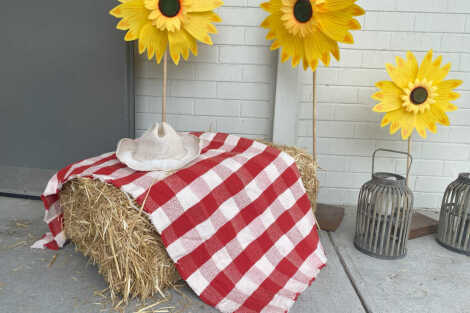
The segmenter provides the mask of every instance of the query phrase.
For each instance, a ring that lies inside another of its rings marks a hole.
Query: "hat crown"
[[[136,140],[136,148],[134,154],[134,158],[139,161],[156,160],[166,160],[171,159],[178,160],[184,157],[186,151],[184,147],[182,138],[178,134],[169,124],[162,122],[161,124],[155,123],[153,127],[144,133],[140,138]]]

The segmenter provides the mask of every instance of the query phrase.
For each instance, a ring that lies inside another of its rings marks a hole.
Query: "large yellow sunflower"
[[[116,28],[126,30],[125,41],[138,40],[139,53],[141,54],[147,51],[147,56],[150,61],[154,56],[159,64],[168,46],[170,50],[170,54],[175,64],[179,64],[181,54],[185,60],[189,57],[189,50],[197,56],[197,49],[196,40],[212,46],[209,34],[218,32],[212,22],[221,22],[220,16],[211,11],[223,4],[221,0],[118,0],[122,3],[110,11],[111,15],[121,19]]]
[[[350,30],[356,30],[361,29],[361,24],[353,17],[362,15],[366,12],[359,6],[354,3],[358,0],[272,0],[261,4],[261,7],[271,14],[263,22],[261,26],[270,30],[265,39],[274,40],[271,46],[271,51],[282,47],[281,59],[282,63],[292,57],[292,66],[296,67],[302,59],[304,69],[311,68],[314,72],[320,59],[327,67],[330,62],[330,52],[338,61],[340,57],[338,42],[351,44],[354,42]]]
[[[450,62],[441,68],[442,56],[433,60],[433,53],[430,49],[419,67],[414,54],[408,51],[406,60],[396,57],[397,67],[390,64],[386,64],[387,71],[393,81],[381,81],[375,84],[380,90],[371,97],[380,102],[372,109],[376,112],[386,112],[381,124],[382,128],[391,123],[390,133],[394,135],[401,127],[401,135],[404,140],[409,138],[415,128],[419,135],[424,138],[428,137],[425,129],[429,129],[433,134],[437,132],[436,122],[446,126],[451,125],[446,112],[454,111],[458,108],[450,102],[457,99],[461,96],[452,90],[462,84],[462,80],[444,80],[451,68]]]

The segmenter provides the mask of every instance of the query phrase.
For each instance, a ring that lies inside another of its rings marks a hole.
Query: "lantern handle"
[[[380,151],[394,153],[406,155],[409,157],[410,161],[409,165],[407,168],[406,173],[406,177],[408,177],[411,167],[411,166],[413,162],[413,158],[411,154],[410,153],[396,150],[385,149],[379,148],[374,151],[372,158],[372,176],[375,172],[375,159],[376,153]]]

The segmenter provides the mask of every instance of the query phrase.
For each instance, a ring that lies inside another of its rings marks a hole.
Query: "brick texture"
[[[372,152],[377,148],[406,150],[406,143],[401,141],[398,135],[390,136],[387,129],[381,129],[379,123],[381,115],[370,111],[375,102],[369,96],[375,91],[374,82],[389,79],[385,71],[385,63],[394,61],[395,55],[404,56],[409,49],[421,60],[428,49],[432,48],[453,66],[449,77],[462,79],[466,82],[458,90],[462,96],[456,102],[460,111],[450,113],[451,127],[439,127],[438,133],[423,140],[415,136],[412,151],[415,161],[410,182],[415,195],[416,207],[438,208],[446,185],[461,171],[470,171],[470,0],[359,0],[359,4],[366,9],[367,14],[359,19],[364,30],[354,32],[355,45],[342,45],[340,62],[333,61],[329,68],[319,67],[318,72],[318,147],[321,170],[319,177],[321,182],[320,201],[335,204],[356,204],[360,186],[370,177]],[[168,106],[168,119],[179,131],[200,130],[224,131],[252,138],[272,138],[277,53],[269,50],[269,43],[264,38],[266,31],[258,26],[266,15],[258,6],[263,0],[224,0],[225,4],[218,11],[224,22],[217,24],[219,33],[213,36],[214,46],[198,45],[199,55],[177,66],[169,65]],[[137,136],[161,117],[161,66],[136,56],[136,122]],[[312,150],[312,144],[312,84],[312,73],[299,70],[298,121],[292,123],[297,131],[297,145]],[[377,170],[404,172],[405,162],[403,158],[384,155],[377,159]]]
[[[338,204],[356,204],[360,186],[370,178],[371,168],[371,155],[375,148],[386,148],[406,151],[407,144],[401,140],[399,135],[390,136],[387,129],[380,129],[381,115],[370,111],[375,101],[369,98],[375,90],[374,83],[379,80],[390,80],[385,70],[385,63],[394,63],[395,56],[405,56],[407,50],[411,50],[421,60],[428,49],[433,48],[436,54],[443,55],[445,62],[452,62],[452,70],[448,77],[462,79],[465,83],[460,87],[461,98],[454,102],[459,106],[459,111],[449,113],[452,127],[438,127],[438,133],[424,140],[414,135],[412,151],[415,160],[411,173],[410,185],[415,194],[415,206],[419,208],[439,208],[445,188],[461,171],[470,171],[470,1],[454,0],[393,0],[387,1],[359,0],[359,4],[365,8],[367,12],[362,21],[363,31],[354,32],[355,44],[342,46],[340,62],[334,62],[331,67],[318,69],[318,145],[321,185],[319,198],[322,202]],[[312,96],[311,73],[299,70],[299,80],[302,84],[297,125],[297,145],[312,150],[312,113],[311,102]],[[405,159],[384,153],[376,162],[378,171],[391,171],[404,174],[406,164]]]
[[[269,42],[264,39],[267,31],[258,26],[267,14],[258,6],[262,1],[244,0],[224,0],[225,4],[217,10],[223,21],[217,24],[218,34],[212,35],[214,45],[210,47],[198,42],[199,54],[175,66],[169,61],[167,120],[180,131],[222,131],[252,138],[262,138],[270,140],[272,136],[277,53],[269,50]],[[136,135],[138,136],[153,123],[160,121],[161,117],[162,66],[141,56],[136,56]]]

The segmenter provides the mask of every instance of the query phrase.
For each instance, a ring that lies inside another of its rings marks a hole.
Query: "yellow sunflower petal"
[[[261,23],[261,27],[269,29],[266,39],[273,40],[270,49],[273,50],[281,48],[280,56],[282,63],[292,57],[292,65],[295,66],[301,63],[304,68],[316,69],[319,61],[322,61],[327,67],[330,63],[332,54],[338,61],[340,58],[338,41],[346,43],[353,43],[354,40],[350,30],[357,30],[361,28],[359,21],[353,17],[361,15],[365,12],[362,8],[355,4],[356,0],[309,0],[313,8],[313,15],[311,19],[301,22],[294,15],[294,10],[297,0],[272,0],[261,4],[261,8],[271,14]]]
[[[319,43],[316,39],[315,41],[315,36],[308,36],[305,40],[304,44],[306,63],[308,63],[312,70],[316,69],[316,68],[318,64],[318,60],[321,56],[320,51],[318,44]]]
[[[268,17],[263,23],[265,25],[275,34],[276,39],[271,46],[271,51],[282,47],[281,56],[281,62],[284,62],[291,58],[297,57],[296,58],[297,65],[301,59],[297,58],[304,55],[304,47],[298,44],[299,40],[295,37],[288,33],[281,20],[281,12],[276,12]],[[296,51],[296,49],[301,49],[301,51]]]
[[[149,10],[156,10],[158,7],[158,1],[156,0],[144,0],[144,6]]]
[[[428,81],[433,81],[433,83],[439,83],[443,80],[445,79],[445,78],[448,74],[451,68],[451,63],[447,63],[446,65],[442,67],[434,65],[433,66],[434,70],[428,73],[427,78]]]
[[[460,94],[456,92],[453,91],[453,89],[461,85],[463,81],[459,80],[445,80],[447,81],[443,81],[436,85],[437,87],[437,95],[434,99],[438,102],[443,102],[447,103],[450,101],[456,100],[456,99],[460,98]]]
[[[409,51],[408,50],[406,58],[407,57],[406,69],[409,76],[411,80],[415,80],[417,75],[419,66],[417,61],[416,58],[412,52]]]
[[[302,63],[302,64],[304,71],[308,69],[309,65],[306,58],[303,58]]]
[[[361,16],[365,14],[365,10],[363,8],[356,4],[354,4],[353,6],[352,4],[351,11],[353,16]]]
[[[188,13],[189,12],[202,12],[211,11],[223,5],[223,1],[219,0],[192,0],[187,8]]]
[[[110,14],[114,16],[119,15],[116,17],[129,17],[139,15],[137,16],[142,16],[144,13],[148,15],[148,10],[145,9],[144,2],[143,0],[131,0],[126,2],[119,5],[110,11]]]
[[[271,40],[275,39],[275,33],[273,31],[269,31],[267,35],[266,34],[266,38],[267,40]]]
[[[389,95],[400,97],[403,93],[402,89],[397,86],[394,82],[390,81],[380,81],[375,84],[377,88],[381,89],[381,93],[386,96]],[[376,98],[372,97],[375,99],[380,101],[384,99],[384,97],[380,97]]]
[[[273,15],[268,15],[270,16],[266,17],[260,25],[262,27],[268,29],[272,28],[272,27],[276,21]],[[275,34],[274,30],[271,29],[266,37],[267,40],[271,40],[275,38]],[[270,36],[270,38],[267,37]]]
[[[272,0],[268,2],[266,2],[261,4],[261,8],[270,13],[273,13],[280,12],[281,8],[282,8],[282,4],[281,0]]]
[[[453,89],[459,87],[463,82],[462,80],[452,79],[453,80],[449,80],[441,81],[441,82],[437,84],[437,86],[439,90],[446,89]]]
[[[362,27],[360,23],[357,19],[351,19],[351,21],[349,23],[349,29],[354,30],[360,30]]]
[[[331,52],[334,57],[337,61],[340,61],[340,54],[339,47],[337,42],[334,42],[335,47]]]
[[[117,18],[119,18],[123,17],[121,9],[121,5],[119,5],[117,6],[111,10],[110,10],[109,14]]]
[[[441,124],[441,125],[448,126],[450,125],[450,122],[446,113],[437,106],[431,106],[431,112],[437,122]]]
[[[138,34],[130,30],[126,33],[126,34],[124,38],[125,41],[133,41],[137,39],[138,39]]]
[[[342,42],[341,40],[341,42],[349,44],[354,44],[354,39],[351,33],[349,32],[347,32],[345,37],[344,38]]]
[[[438,101],[452,101],[460,98],[460,94],[456,92],[454,92],[450,90],[445,90],[443,89],[438,91],[438,95],[434,98]]]
[[[316,67],[320,58],[324,64],[329,64],[329,56],[327,56],[330,52],[339,59],[339,51],[338,44],[319,30],[316,30],[304,38],[305,50],[305,55],[309,64],[313,71]]]
[[[420,118],[425,125],[427,129],[428,129],[433,133],[437,133],[436,120],[434,116],[431,112],[432,111],[427,111],[425,112],[426,113],[420,114]]]
[[[123,30],[129,30],[125,36],[125,41],[130,41],[138,39],[141,31],[143,27],[147,24],[149,24],[149,20],[147,19],[149,12],[144,6],[143,0],[130,0],[126,2],[121,4],[109,12],[114,16],[122,17],[122,20],[118,23],[117,28]]]
[[[196,41],[189,33],[183,30],[176,32],[168,32],[168,38],[170,49],[170,55],[176,65],[178,65],[180,60],[180,56],[181,54],[186,61],[189,56],[189,51],[194,49],[196,45]]]
[[[384,127],[389,124],[395,121],[399,121],[403,113],[403,111],[401,110],[394,110],[396,111],[389,112],[385,114],[381,122],[381,127]]]
[[[401,135],[403,140],[406,140],[411,136],[414,129],[416,125],[416,116],[415,114],[403,111],[403,114],[400,120],[401,131]]]
[[[331,58],[330,54],[329,52],[325,52],[322,56],[321,61],[322,59],[322,61],[325,66],[329,66]]]
[[[214,27],[210,24],[211,20],[217,16],[214,12],[202,12],[200,13],[188,13],[185,22],[183,26],[186,31],[192,36],[196,39],[208,45],[212,45],[212,41],[209,34],[214,32]]]
[[[293,48],[292,67],[296,67],[304,57],[304,45],[303,41],[298,38],[296,38],[293,42],[294,47]]]
[[[151,24],[146,24],[148,25],[144,26],[141,32],[138,47],[140,55],[147,49],[147,56],[149,60],[155,55],[157,63],[160,63],[163,56],[167,48],[168,40],[167,33],[159,30]]]
[[[397,66],[396,67],[391,64],[386,64],[386,68],[389,75],[397,86],[401,88],[407,88],[409,83],[415,80],[418,70],[418,65],[416,59],[412,53],[408,52],[406,61],[400,57],[397,56],[396,59]]]
[[[392,121],[390,125],[390,130],[389,130],[391,135],[395,134],[400,128],[400,121],[398,120],[394,120],[396,121]]]
[[[434,99],[439,103],[449,103],[449,102],[457,99],[460,98],[460,94],[456,92],[453,91],[453,89],[461,85],[463,81],[459,80],[445,80],[447,81],[443,81],[436,85],[437,89],[437,95]],[[446,104],[445,107],[447,106]]]
[[[432,49],[428,51],[428,52],[421,63],[421,64],[418,71],[417,78],[421,80],[424,78],[426,78],[427,73],[429,72],[432,65],[433,51]]]
[[[419,135],[423,138],[427,138],[427,134],[426,129],[427,128],[425,120],[419,115],[417,116],[416,117],[416,130]]]
[[[315,9],[324,12],[342,10],[346,8],[350,7],[358,0],[327,0],[323,1],[318,1],[316,5],[315,4]]]
[[[441,110],[445,112],[450,112],[455,111],[459,108],[458,107],[450,102],[436,102],[434,105],[438,106]]]
[[[349,10],[333,11],[332,12],[318,13],[315,15],[318,22],[323,32],[332,39],[341,42],[348,43],[352,43],[353,41],[352,35],[348,32],[351,29],[357,28],[357,25],[353,21],[352,13],[350,9]]]
[[[427,54],[423,60],[418,72],[417,78],[421,80],[425,79],[434,83],[432,84],[439,84],[447,76],[449,72],[451,67],[451,63],[446,64],[445,66],[441,67],[442,56],[440,56],[433,61],[433,52],[431,49]]]
[[[126,30],[130,29],[130,25],[128,21],[126,19],[123,19],[117,24],[116,28],[120,30]]]
[[[390,98],[374,106],[373,111],[376,112],[388,112],[396,110],[401,108],[402,104],[399,98],[397,99]]]
[[[277,41],[274,41],[270,47],[270,50],[276,50],[280,48],[281,46],[281,45],[280,41],[276,40]]]

